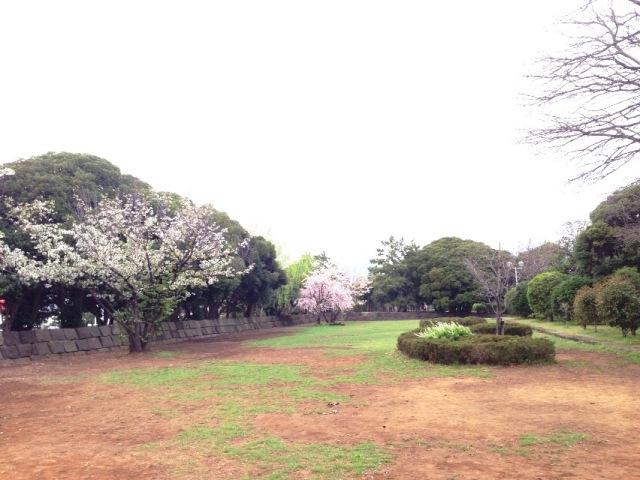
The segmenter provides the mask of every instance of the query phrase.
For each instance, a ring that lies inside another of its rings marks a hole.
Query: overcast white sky
[[[556,239],[564,222],[584,218],[611,190],[625,185],[622,179],[591,187],[566,186],[565,182],[574,172],[560,159],[534,155],[529,147],[518,145],[519,133],[538,113],[520,106],[519,94],[528,88],[524,77],[540,50],[559,44],[554,24],[559,14],[568,12],[577,1],[514,2],[505,0],[444,2],[352,0],[160,1],[19,1],[0,4],[0,164],[56,150],[97,154],[160,190],[172,191],[223,210],[255,234],[266,235],[294,260],[304,252],[325,253],[349,272],[364,273],[382,240],[392,235],[424,245],[443,236],[456,236],[514,250],[527,244]]]

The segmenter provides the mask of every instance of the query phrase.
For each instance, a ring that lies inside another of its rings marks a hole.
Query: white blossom
[[[30,258],[19,250],[11,250],[0,241],[0,253],[4,267],[14,269],[25,282],[58,282],[85,287],[131,333],[130,327],[137,323],[155,320],[144,317],[142,310],[143,303],[149,308],[161,308],[160,303],[187,296],[189,288],[210,285],[222,277],[242,274],[231,267],[234,253],[225,239],[226,231],[211,221],[214,211],[210,205],[198,207],[187,201],[175,212],[169,212],[159,196],[148,200],[140,196],[130,196],[123,199],[103,199],[95,210],[80,202],[78,213],[80,220],[68,227],[51,221],[52,205],[46,202],[36,202],[18,207],[13,211],[21,226],[30,236],[38,253],[35,258]],[[112,306],[115,298],[128,306],[123,313]]]

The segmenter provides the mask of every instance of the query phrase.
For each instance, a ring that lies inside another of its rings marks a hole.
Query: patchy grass
[[[349,355],[366,355],[369,361],[353,367],[351,372],[336,376],[333,381],[339,383],[353,383],[384,384],[410,379],[430,378],[436,376],[473,376],[485,378],[492,376],[491,370],[485,366],[448,366],[432,364],[409,358],[397,352],[396,346],[398,335],[418,327],[419,320],[401,320],[399,321],[366,321],[348,322],[346,326],[339,329],[325,325],[315,325],[300,329],[296,335],[250,342],[247,346],[267,346],[275,348],[288,348],[321,347],[326,348],[330,354]]]
[[[599,325],[596,332],[594,326],[588,326],[585,330],[582,326],[572,322],[565,323],[560,321],[555,322],[551,322],[540,320],[516,318],[510,318],[512,320],[535,327],[535,326],[555,331],[566,334],[584,336],[600,341],[623,345],[637,346],[640,347],[640,335],[623,337],[620,328],[603,325]]]
[[[175,448],[190,451],[193,463],[181,466],[180,475],[191,472],[194,478],[201,475],[207,458],[222,454],[240,463],[254,475],[245,478],[279,479],[300,478],[316,479],[357,478],[392,461],[398,445],[388,444],[382,446],[367,442],[351,445],[294,442],[257,430],[253,423],[257,416],[270,413],[287,414],[322,414],[328,405],[353,403],[349,396],[338,392],[336,388],[346,384],[390,385],[409,379],[420,379],[439,376],[464,376],[489,377],[493,375],[491,368],[480,366],[439,366],[407,358],[396,350],[397,335],[416,327],[418,320],[375,322],[351,322],[339,329],[323,325],[298,328],[296,334],[246,343],[238,348],[288,348],[323,347],[329,355],[358,355],[366,360],[333,371],[299,365],[242,363],[226,360],[207,360],[187,366],[145,368],[107,373],[100,378],[103,382],[128,384],[133,388],[144,388],[151,398],[159,399],[151,408],[153,414],[170,420],[179,418],[184,422],[182,431],[171,439],[150,444],[146,447],[164,451],[168,454]],[[588,438],[585,434],[560,431],[544,436],[524,433],[511,445],[489,445],[488,451],[499,454],[528,456],[532,453],[554,454]],[[469,444],[439,440],[431,446],[463,452],[480,451],[477,447]],[[576,343],[549,336],[558,347],[576,347]],[[603,350],[599,346],[580,344],[580,348]]]
[[[337,391],[336,387],[346,384],[393,384],[408,379],[442,376],[492,376],[491,370],[485,367],[455,366],[437,366],[407,358],[397,352],[396,343],[398,334],[416,327],[418,320],[383,322],[351,322],[339,329],[322,325],[299,328],[294,335],[253,342],[238,348],[257,348],[264,346],[279,348],[324,347],[330,355],[356,355],[364,357],[366,361],[332,371],[322,370],[322,375],[317,374],[317,369],[305,366],[233,362],[226,360],[207,360],[187,366],[148,368],[108,372],[99,378],[101,382],[126,384],[134,388],[143,388],[154,401],[150,412],[168,420],[179,418],[185,423],[182,431],[175,438],[162,442],[153,442],[153,449],[164,449],[169,453],[172,448],[188,449],[196,457],[208,458],[221,452],[260,472],[260,478],[283,479],[301,475],[310,479],[353,478],[374,470],[391,461],[393,449],[366,442],[354,445],[312,444],[290,442],[255,430],[254,417],[267,413],[292,414],[320,413],[327,405],[352,403],[351,397]],[[445,447],[463,451],[470,450],[472,446],[448,443]],[[196,475],[199,467],[185,464],[184,469]]]
[[[266,437],[237,446],[229,446],[223,451],[228,455],[240,458],[244,462],[260,470],[269,472],[264,478],[275,480],[286,479],[292,475],[304,471],[310,473],[304,478],[315,479],[330,479],[360,476],[369,471],[377,470],[383,464],[391,462],[391,456],[372,442],[365,442],[352,446],[331,445],[323,444],[306,444],[286,442],[277,437]]]
[[[522,434],[519,438],[517,446],[509,446],[494,444],[490,444],[490,451],[502,455],[511,455],[528,456],[534,453],[557,453],[569,449],[572,445],[583,442],[588,441],[589,437],[583,433],[560,430],[545,436],[540,436],[529,433]],[[548,447],[551,447],[550,452]]]
[[[525,447],[534,446],[544,444],[557,444],[565,447],[569,447],[574,444],[587,440],[589,438],[586,434],[561,430],[546,436],[540,437],[533,434],[525,434],[520,437],[520,446]]]
[[[539,338],[546,338],[552,341],[555,345],[557,349],[573,349],[606,353],[617,356],[620,361],[631,363],[640,363],[640,352],[632,352],[605,345],[593,344],[564,339],[551,335],[543,334],[535,331],[532,336]]]

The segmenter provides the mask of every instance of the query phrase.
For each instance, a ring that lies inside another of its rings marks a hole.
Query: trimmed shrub
[[[630,331],[634,336],[640,326],[640,300],[638,297],[638,292],[633,283],[632,279],[627,276],[615,274],[611,276],[598,287],[599,291],[597,306],[598,316],[607,322],[611,326],[617,327],[621,328],[623,336],[627,336]]]
[[[584,277],[578,276],[570,276],[555,287],[554,288],[551,293],[551,305],[554,314],[560,316],[566,322],[573,318],[574,314],[573,305],[576,294],[579,289],[587,285],[592,284],[590,280]]]
[[[503,336],[490,336],[494,341],[488,341],[466,342],[461,348],[461,356],[464,360],[464,363],[475,364],[505,365],[522,364],[530,364],[550,361],[555,358],[555,345],[549,339],[534,339],[529,337]],[[485,336],[478,335],[476,338]]]
[[[533,313],[532,311],[527,298],[527,293],[528,281],[522,281],[517,286],[510,289],[505,296],[505,303],[508,308],[508,313],[525,318],[529,317]]]
[[[535,339],[528,337],[483,335],[475,335],[462,337],[456,341],[420,338],[415,335],[419,329],[401,334],[398,338],[397,345],[399,350],[409,357],[440,364],[480,364],[499,365],[528,364],[552,361],[555,357],[555,346],[549,339]]]
[[[530,326],[513,322],[505,322],[504,329],[504,335],[524,337],[526,336],[531,337],[533,332]],[[496,330],[496,326],[485,322],[484,324],[471,325],[471,331],[475,334],[483,334],[494,335]]]
[[[587,325],[594,325],[597,332],[597,327],[601,322],[597,310],[598,288],[596,287],[585,286],[578,290],[574,298],[573,309],[576,322],[586,330]]]
[[[480,313],[483,314],[483,313],[487,313],[489,309],[485,303],[474,303],[472,307],[472,312]]]
[[[434,363],[450,364],[455,363],[462,363],[460,355],[460,342],[441,339],[428,339],[417,337],[416,334],[420,332],[420,328],[415,330],[401,334],[398,338],[397,343],[397,348],[406,355],[413,358]]]
[[[485,319],[478,317],[470,316],[468,317],[449,317],[431,318],[421,319],[419,322],[419,326],[422,328],[426,328],[435,326],[439,323],[455,323],[459,325],[469,327],[473,325],[480,324],[485,324],[487,323]]]

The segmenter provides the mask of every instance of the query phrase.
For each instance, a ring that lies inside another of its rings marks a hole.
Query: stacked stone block
[[[75,329],[47,329],[16,332],[0,332],[0,362],[5,362],[23,359],[36,359],[51,356],[70,354],[77,355],[93,352],[105,352],[128,348],[126,338],[122,339],[120,328],[115,325],[98,327],[86,327]]]
[[[25,361],[64,355],[79,355],[96,352],[107,352],[128,349],[128,340],[117,324],[107,326],[96,326],[71,329],[48,329],[17,332],[0,332],[0,364],[8,365],[18,361]],[[233,318],[223,318],[211,320],[187,320],[172,322],[164,322],[158,332],[157,343],[173,343],[244,332],[249,330],[269,328],[312,322],[316,318],[309,315],[296,316]]]

